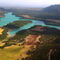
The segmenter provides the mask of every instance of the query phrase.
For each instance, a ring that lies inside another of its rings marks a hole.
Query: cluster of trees
[[[40,41],[43,41],[43,44],[39,44],[38,42],[36,48],[32,48],[34,49],[31,48],[32,49],[28,51],[27,54],[28,55],[30,56],[22,59],[23,60],[59,60],[60,58],[60,36],[59,38],[60,34],[60,31],[56,30],[51,30],[53,29],[49,30],[48,32],[43,33],[42,37],[41,37]],[[52,52],[50,54],[50,52],[52,48]],[[50,32],[49,33],[49,31],[50,31]]]
[[[40,15],[35,16],[36,18],[47,19],[53,19],[60,20],[60,15],[56,15],[47,13],[48,14],[44,13],[42,14],[38,14]]]
[[[43,46],[39,45],[37,45],[35,49],[33,49],[30,51],[28,51],[28,55],[30,55],[30,57],[23,58],[22,60],[59,60],[60,58],[60,43],[59,45],[57,44],[47,44]],[[52,48],[52,51],[49,56],[49,53]],[[55,52],[55,50],[56,50],[56,51]],[[50,58],[49,59],[49,57],[50,57]]]
[[[31,47],[31,51],[30,49],[26,54],[30,55],[31,56],[21,59],[24,60],[48,60],[49,56],[48,54],[51,48],[53,51],[56,50],[54,53],[52,51],[53,55],[52,53],[50,57],[51,57],[51,60],[55,60],[53,59],[57,60],[58,60],[58,59],[60,55],[60,36],[59,38],[60,34],[60,31],[56,29],[50,28],[45,27],[46,31],[41,32],[35,31],[30,30],[34,28],[33,27],[27,30],[19,31],[18,34],[17,32],[15,36],[8,39],[8,41],[6,41],[4,46],[0,47],[1,48],[3,48],[7,46],[15,45],[20,42],[24,42],[25,41],[24,38],[30,34],[41,35],[41,38],[39,39],[41,43],[42,40],[43,44],[37,43],[37,44],[36,48]],[[4,30],[6,31],[2,34],[4,35],[0,37],[2,37],[5,39],[6,38],[6,34],[7,30]],[[55,58],[54,56],[55,54]],[[3,38],[0,38],[1,39]]]
[[[17,21],[10,23],[5,26],[6,27],[9,29],[14,29],[19,28],[29,23],[31,23],[31,21]]]

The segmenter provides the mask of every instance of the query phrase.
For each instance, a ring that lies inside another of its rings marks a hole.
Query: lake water
[[[19,21],[26,20],[24,21],[31,20],[33,22],[28,24],[27,24],[22,27],[18,28],[19,29],[14,29],[8,32],[10,35],[15,35],[17,32],[22,30],[31,28],[33,26],[38,25],[50,27],[55,28],[60,30],[60,26],[47,25],[42,21],[35,20],[29,19],[22,19],[21,17],[17,17],[11,13],[5,13],[5,17],[1,18],[0,19],[0,27],[2,27],[6,25],[15,21],[21,20]]]

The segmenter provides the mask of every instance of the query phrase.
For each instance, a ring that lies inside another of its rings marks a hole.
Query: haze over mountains
[[[44,9],[43,8],[43,12],[53,13],[56,14],[54,13],[59,14],[60,14],[60,5],[52,5],[48,7]]]
[[[24,15],[28,15],[32,17],[40,18],[47,19],[56,19],[60,20],[60,5],[59,4],[57,5],[52,5],[45,8],[0,8],[0,12],[1,11],[14,12],[12,13],[18,16]]]
[[[45,8],[14,8],[16,7],[12,8],[13,7],[9,8],[11,7],[8,8],[4,7],[5,8],[1,7],[0,10],[0,60],[60,60],[60,5],[52,5],[50,6],[49,6]],[[8,0],[7,4],[10,1]],[[14,1],[17,1],[17,0],[14,0]],[[19,1],[23,1],[21,0],[19,0]],[[28,0],[23,0],[25,1],[26,1]],[[13,3],[13,0],[12,0],[12,1]],[[32,1],[34,0],[30,0]]]
[[[60,14],[60,5],[53,5],[49,6],[45,8],[22,8],[24,7],[20,8],[6,8],[0,7],[0,11],[12,11],[10,12],[17,10],[15,9],[20,10],[24,10],[33,11],[37,11],[49,13],[55,13],[53,14],[57,13],[55,14]]]

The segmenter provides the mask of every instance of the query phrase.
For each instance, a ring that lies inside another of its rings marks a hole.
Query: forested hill
[[[60,5],[53,5],[49,6],[45,8],[41,11],[40,10],[40,14],[36,16],[36,18],[49,19],[53,19],[60,20]]]
[[[47,7],[42,10],[42,12],[53,13],[51,14],[55,13],[53,14],[59,14],[60,16],[60,5],[52,5],[48,7]]]

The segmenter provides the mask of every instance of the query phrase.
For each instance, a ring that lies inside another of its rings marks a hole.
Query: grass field
[[[21,49],[23,48],[17,45],[13,45],[11,46],[3,48],[5,49],[0,49],[0,60],[15,60],[19,59],[20,60],[20,57],[19,57]]]

